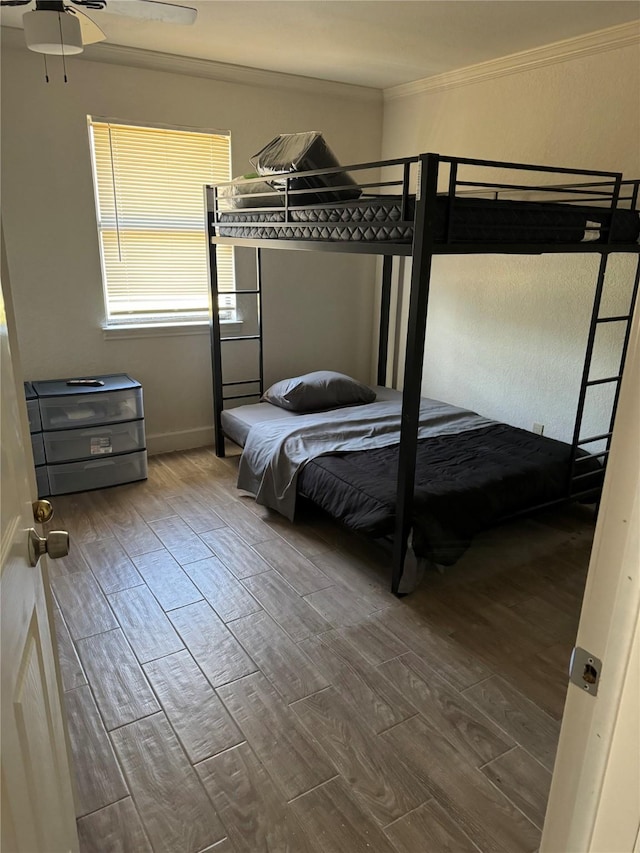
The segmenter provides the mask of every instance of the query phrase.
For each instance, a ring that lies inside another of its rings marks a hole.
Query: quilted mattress
[[[253,238],[335,241],[379,241],[410,242],[413,234],[413,201],[407,213],[409,220],[403,222],[400,196],[365,198],[355,201],[290,208],[289,213],[289,222],[285,222],[285,211],[281,209],[249,213],[233,211],[220,213],[219,235]],[[236,223],[235,227],[225,227],[225,223]]]
[[[606,241],[611,214],[603,208],[558,204],[469,198],[456,199],[449,223],[449,200],[446,195],[437,198],[435,242],[495,244],[514,243],[553,244]],[[281,239],[322,241],[409,242],[413,239],[414,200],[409,202],[405,221],[402,217],[401,197],[393,196],[373,196],[350,201],[289,208],[288,215],[284,209],[252,211],[229,211],[220,213],[216,232],[221,236],[255,239]],[[637,211],[619,210],[614,217],[612,236],[614,242],[627,244],[636,242],[640,233],[640,216]]]

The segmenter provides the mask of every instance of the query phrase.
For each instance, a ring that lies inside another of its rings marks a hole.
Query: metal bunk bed
[[[254,397],[263,392],[262,303],[261,248],[370,254],[383,256],[377,378],[379,386],[386,383],[393,257],[410,257],[412,262],[406,343],[392,565],[392,591],[398,595],[407,552],[414,494],[419,412],[432,261],[437,254],[490,254],[592,253],[600,256],[570,451],[570,472],[563,495],[555,500],[527,508],[527,512],[587,497],[583,461],[597,458],[605,471],[640,278],[640,248],[637,230],[639,181],[623,181],[621,173],[568,169],[428,154],[407,158],[279,175],[280,190],[263,193],[262,206],[231,212],[219,185],[206,188],[211,304],[211,340],[216,454],[224,457],[224,435],[221,416],[226,401]],[[256,251],[257,288],[234,292],[257,297],[257,335],[221,337],[216,250],[221,245],[253,247]],[[337,176],[345,173],[374,178],[357,182],[361,191],[393,189],[395,214],[388,230],[350,229],[345,240],[343,218],[346,208],[357,208],[358,202],[337,202],[333,212],[330,205],[309,204],[309,191],[298,188],[300,175],[312,186],[329,174],[336,190]],[[600,316],[609,255],[620,252],[638,255],[628,309],[616,316]],[[259,377],[238,382],[223,382],[221,349],[228,341],[253,340],[258,342]],[[619,324],[623,330],[618,369],[613,376],[589,379],[597,328],[602,324]],[[610,383],[615,388],[608,429],[599,435],[583,436],[581,430],[589,387]],[[321,224],[315,228],[303,225],[319,208]],[[605,449],[589,453],[582,449],[597,442]],[[246,385],[253,393],[236,393]],[[278,205],[268,206],[277,194]],[[478,172],[490,178],[477,180]],[[526,180],[536,175],[535,184]]]

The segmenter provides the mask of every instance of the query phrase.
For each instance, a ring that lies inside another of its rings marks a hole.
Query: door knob
[[[39,523],[45,523],[51,520],[54,514],[54,510],[52,505],[49,501],[40,499],[41,500],[34,501],[32,505],[34,520]]]
[[[28,532],[29,537],[28,540],[29,560],[32,567],[36,566],[39,559],[43,554],[47,553],[52,559],[56,559],[67,556],[69,549],[69,534],[65,531],[52,531],[45,537],[40,537],[35,529],[31,528]]]

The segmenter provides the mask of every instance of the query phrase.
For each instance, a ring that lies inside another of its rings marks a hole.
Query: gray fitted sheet
[[[243,448],[250,430],[256,424],[267,421],[288,420],[301,416],[297,413],[282,409],[266,402],[260,403],[238,406],[231,409],[224,410],[221,415],[223,429],[226,436]],[[402,392],[380,386],[373,386],[376,393],[376,401],[386,401],[402,398]]]
[[[226,436],[243,448],[252,425],[262,422],[289,419],[297,417],[296,413],[281,409],[269,403],[262,403],[243,405],[222,411],[221,418],[223,430]]]

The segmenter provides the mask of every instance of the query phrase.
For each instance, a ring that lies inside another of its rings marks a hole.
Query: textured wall
[[[425,393],[531,430],[533,422],[545,424],[545,434],[566,439],[571,434],[598,260],[597,256],[554,255],[538,256],[497,256],[437,257],[434,266],[423,383]],[[640,177],[640,48],[628,47],[451,89],[390,100],[384,106],[383,157],[406,156],[429,150],[451,155],[623,172],[627,178]],[[615,313],[623,308],[630,292],[632,257],[616,255],[611,263],[606,303]],[[615,329],[607,326],[597,339],[597,375],[607,375],[615,360]],[[606,426],[606,401],[610,399],[610,389],[590,393],[585,433]]]
[[[377,159],[381,147],[382,101],[365,90],[362,97],[335,94],[336,86],[313,93],[227,83],[158,71],[73,59],[68,62],[69,84],[62,84],[57,59],[50,63],[51,84],[44,83],[42,59],[11,37],[2,46],[2,214],[25,377],[36,378],[128,371],[143,383],[150,447],[169,449],[210,441],[212,417],[209,333],[104,340],[102,329],[104,310],[86,119],[88,114],[123,120],[231,130],[234,175],[249,171],[248,157],[277,133],[319,128],[344,163]],[[265,252],[265,373],[268,381],[305,369],[334,368],[368,380],[370,371],[373,260],[287,252]],[[253,287],[253,279],[242,278],[239,287]],[[242,358],[237,348],[230,360]]]

